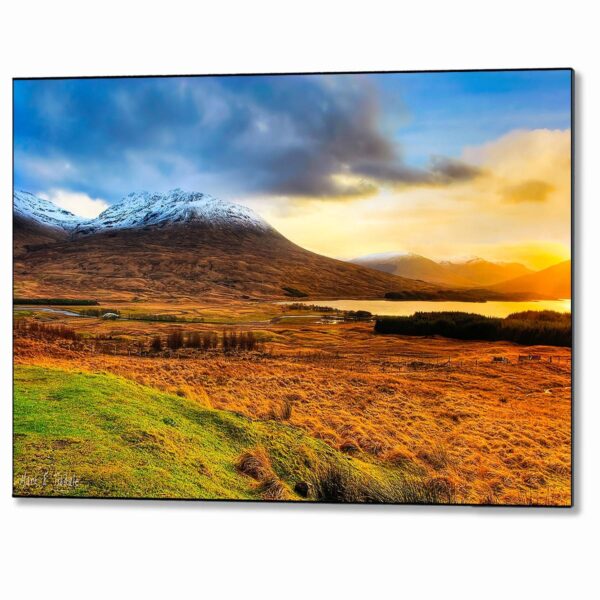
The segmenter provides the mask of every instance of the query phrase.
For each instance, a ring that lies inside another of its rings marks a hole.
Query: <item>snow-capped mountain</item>
[[[28,192],[18,190],[13,193],[14,216],[23,218],[43,226],[61,230],[75,234],[87,234],[96,233],[106,230],[120,230],[196,223],[213,227],[232,228],[240,228],[263,231],[273,230],[268,223],[249,208],[217,199],[209,195],[197,192],[186,192],[176,188],[165,194],[143,192],[131,193],[120,202],[109,207],[93,220],[80,217]]]
[[[266,231],[271,230],[270,225],[249,208],[217,199],[209,195],[197,192],[187,192],[175,188],[166,194],[142,192],[129,194],[120,202],[109,207],[94,219],[80,223],[75,233],[88,234],[106,230],[118,230],[188,224],[192,223],[225,228],[240,228]]]
[[[28,192],[18,190],[13,191],[13,205],[14,215],[29,221],[33,221],[43,226],[64,230],[68,232],[73,230],[85,220],[61,208],[49,201],[38,197]]]

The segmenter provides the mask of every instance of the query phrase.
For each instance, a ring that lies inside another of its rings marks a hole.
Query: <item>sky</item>
[[[319,75],[18,80],[14,82],[14,187],[32,192],[82,216],[93,217],[134,190],[165,192],[174,188],[203,192],[251,207],[296,244],[329,256],[346,259],[381,252],[415,252],[437,260],[474,256],[500,261],[517,261],[539,269],[570,257],[570,71],[532,71]]]

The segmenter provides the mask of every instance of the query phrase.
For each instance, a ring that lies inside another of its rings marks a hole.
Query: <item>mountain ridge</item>
[[[533,272],[520,263],[500,262],[493,262],[477,257],[469,257],[468,259],[452,261],[448,260],[438,261],[413,253],[398,253],[388,252],[351,259],[353,263],[399,276],[426,281],[437,285],[466,288],[478,288],[491,285]]]

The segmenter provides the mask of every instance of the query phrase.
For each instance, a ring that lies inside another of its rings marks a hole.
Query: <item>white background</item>
[[[0,217],[1,370],[0,421],[0,589],[6,598],[188,598],[395,598],[598,598],[598,482],[600,403],[597,381],[598,297],[597,251],[600,161],[598,146],[600,103],[598,65],[598,18],[591,2],[518,1],[488,2],[326,2],[217,2],[202,6],[201,2],[47,2],[3,2],[0,11],[1,188]],[[11,496],[11,363],[10,359],[11,243],[11,80],[13,76],[410,69],[526,67],[573,67],[578,71],[577,143],[577,279],[576,508],[569,510],[379,507],[312,507],[186,503],[13,500]]]

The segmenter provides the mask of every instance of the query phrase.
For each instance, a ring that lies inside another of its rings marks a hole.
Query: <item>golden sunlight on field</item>
[[[224,354],[183,349],[175,353],[136,355],[135,341],[149,342],[152,336],[177,330],[222,333],[222,325],[153,323],[60,317],[54,321],[65,323],[86,337],[99,332],[112,341],[101,352],[91,346],[73,346],[67,341],[19,338],[15,346],[15,363],[112,373],[155,388],[184,396],[206,406],[233,411],[259,420],[282,419],[345,453],[381,463],[417,465],[434,484],[453,490],[453,497],[458,503],[571,504],[571,396],[570,349],[543,346],[527,347],[501,342],[480,342],[374,334],[371,323],[238,325],[230,329],[252,331],[264,345],[262,352]],[[519,360],[520,355],[533,355],[540,360]],[[119,350],[121,344],[129,344],[125,352]],[[113,340],[115,355],[110,354]]]

